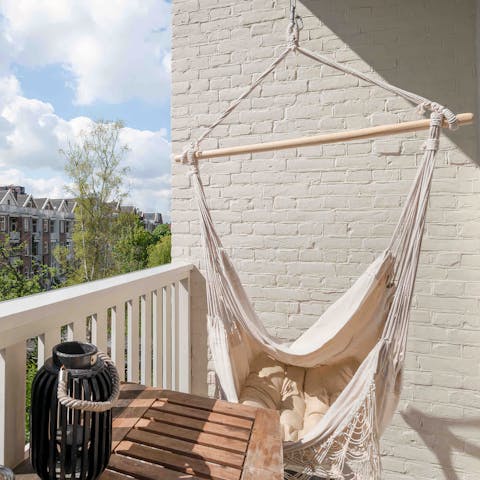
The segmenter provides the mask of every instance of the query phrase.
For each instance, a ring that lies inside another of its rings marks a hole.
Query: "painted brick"
[[[387,246],[418,166],[425,133],[418,133],[358,142],[201,162],[200,169],[214,220],[260,315],[270,331],[289,341],[299,335],[357,278],[359,273]],[[449,477],[465,480],[477,479],[479,465],[469,441],[479,434],[462,428],[478,415],[480,384],[480,218],[480,169],[475,167],[475,130],[471,128],[444,134],[437,159],[416,291],[412,307],[403,395],[398,412],[382,439],[383,479],[417,480]],[[300,34],[305,46],[405,88],[467,110],[474,109],[477,79],[475,75],[475,13],[473,0],[458,2],[419,0],[405,8],[401,0],[358,2],[307,2],[297,5],[306,25]],[[177,152],[235,99],[284,47],[288,0],[268,3],[263,0],[173,0],[172,123],[173,150]],[[204,148],[261,141],[420,118],[408,101],[298,56],[287,61],[205,141]],[[202,268],[198,221],[185,166],[174,165],[172,187],[173,259],[190,260]],[[198,332],[206,327],[204,293],[200,278],[192,287],[192,319]],[[452,433],[458,438],[454,451],[435,455],[435,447]],[[204,386],[194,371],[196,389],[216,393],[214,375],[210,372]],[[431,32],[440,32],[444,40],[439,44]],[[414,407],[416,414],[408,418],[408,407]]]

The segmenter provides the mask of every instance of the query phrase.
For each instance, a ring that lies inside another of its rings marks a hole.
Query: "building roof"
[[[59,210],[60,206],[61,207],[63,200],[64,199],[50,199],[50,201],[55,210]]]
[[[51,201],[48,197],[42,197],[40,198],[36,198],[35,201],[36,205],[37,203],[38,208],[45,210],[53,210],[55,209]]]
[[[119,208],[120,211],[126,213],[138,213],[138,209],[134,206],[130,205],[120,205]]]
[[[22,196],[23,202],[22,206],[25,207],[34,208],[38,208],[38,207],[32,195],[30,194],[26,195],[17,195],[17,201]],[[23,199],[23,196],[24,197],[26,198]],[[20,205],[20,200],[19,203]]]
[[[18,186],[14,185],[8,186],[0,186],[0,205],[11,205],[19,207],[27,207],[42,210],[49,210],[73,214],[77,205],[77,198],[59,198],[51,199],[48,197],[39,197],[35,198],[30,194],[26,194],[24,186]],[[163,223],[162,214],[158,212],[143,212],[134,205],[121,205],[120,202],[111,202],[112,207],[116,212],[132,213],[140,216],[146,222],[150,224],[157,225]]]
[[[163,223],[162,214],[158,212],[144,212],[142,215],[145,221],[149,221],[149,222],[161,224]]]
[[[0,200],[0,204],[9,205],[14,205],[18,206],[18,203],[12,190],[13,189],[8,189],[5,193],[1,198]]]

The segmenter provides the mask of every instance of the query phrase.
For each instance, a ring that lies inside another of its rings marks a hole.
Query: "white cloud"
[[[164,0],[81,0],[1,0],[0,5],[0,15],[3,15],[4,33],[0,38],[0,49],[10,53],[10,60],[29,67],[42,66],[49,64],[60,64],[72,74],[76,100],[80,104],[90,104],[97,100],[116,103],[132,99],[140,99],[150,102],[156,102],[169,97],[170,55],[170,3]],[[0,60],[0,75],[2,72],[2,60]],[[4,50],[1,43],[10,47]]]
[[[128,145],[130,150],[126,156],[126,165],[129,169],[128,182],[129,195],[128,202],[145,211],[159,211],[169,219],[171,191],[170,156],[170,144],[165,137],[166,132],[163,130],[155,132],[146,130],[142,131],[125,127],[121,132],[119,140],[123,144]]]
[[[165,0],[61,0],[0,0],[0,184],[23,184],[28,191],[38,196],[65,196],[64,187],[67,181],[63,171],[64,159],[58,152],[69,140],[73,140],[92,123],[92,119],[81,117],[67,120],[57,115],[53,105],[37,99],[25,98],[17,79],[12,73],[14,63],[32,68],[53,64],[60,65],[70,73],[77,104],[89,104],[99,101],[118,103],[134,99],[155,103],[168,98],[170,69],[170,3]],[[124,161],[131,171],[126,182],[130,192],[130,202],[145,210],[156,210],[168,215],[170,207],[170,146],[164,130],[154,131],[124,128],[119,139],[131,148]]]
[[[142,131],[130,128],[123,128],[119,138],[120,142],[129,146],[130,150],[127,155],[127,161],[131,171],[135,173],[134,177],[144,178],[146,179],[163,175],[170,172],[170,164],[164,160],[168,159],[170,154],[170,143],[165,139],[166,132],[162,130],[156,132],[145,130]]]
[[[25,98],[21,94],[19,86],[14,77],[2,77],[0,83],[0,184],[17,184],[24,185],[28,191],[38,196],[60,197],[65,195],[63,186],[68,182],[63,172],[64,160],[58,151],[70,141],[74,141],[81,131],[86,129],[93,122],[87,117],[78,117],[68,121],[56,115],[53,106],[39,100]],[[128,145],[130,149],[125,159],[125,166],[129,167],[129,175],[125,182],[130,192],[130,201],[143,210],[156,210],[168,215],[170,196],[170,145],[165,136],[165,131],[143,131],[125,127],[120,133],[120,143]]]
[[[25,186],[26,192],[34,195],[34,197],[40,197],[60,198],[65,196],[64,186],[65,182],[64,177],[53,170],[50,171],[51,176],[44,178],[34,178],[15,168],[10,168],[5,170],[2,169],[2,173],[0,175],[0,183],[3,185],[20,185]]]
[[[70,121],[66,121],[55,114],[52,105],[35,99],[29,99],[19,95],[15,95],[4,104],[0,112],[0,124],[4,124],[4,136],[0,140],[0,164],[10,163],[18,167],[33,168],[51,167],[62,170],[63,160],[58,150],[64,147],[69,138],[72,138],[92,121],[85,117],[79,117]]]
[[[3,108],[7,103],[11,101],[17,96],[21,94],[21,88],[17,78],[11,74],[7,74],[9,75],[0,76],[0,108]]]

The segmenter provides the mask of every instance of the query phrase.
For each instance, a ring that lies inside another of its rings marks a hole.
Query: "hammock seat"
[[[189,173],[199,211],[207,290],[209,345],[214,362],[221,395],[231,402],[243,402],[280,410],[284,431],[284,452],[286,477],[302,479],[313,475],[364,480],[379,479],[381,470],[379,450],[379,438],[391,419],[399,399],[407,336],[408,318],[420,251],[434,164],[442,123],[446,120],[451,128],[456,128],[456,117],[450,110],[429,100],[380,81],[299,47],[297,29],[291,28],[291,41],[288,47],[244,94],[240,96],[198,140],[185,149],[182,158],[191,168]],[[208,206],[195,155],[200,143],[292,50],[393,92],[431,111],[429,135],[425,143],[423,157],[392,238],[387,247],[345,293],[327,309],[317,322],[295,341],[285,342],[270,335],[259,318],[217,233]]]

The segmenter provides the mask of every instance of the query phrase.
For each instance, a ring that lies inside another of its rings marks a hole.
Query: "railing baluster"
[[[163,324],[164,320],[163,311],[163,288],[160,288],[153,292],[152,306],[153,310],[153,321],[152,330],[153,344],[152,348],[153,356],[153,386],[158,387],[163,387]]]
[[[179,337],[179,310],[178,306],[179,300],[179,283],[178,281],[173,284],[172,307],[172,328],[171,326],[172,334],[172,389],[178,390],[179,380],[179,372],[178,368],[179,358],[179,351],[178,347]]]
[[[131,382],[139,382],[139,302],[138,297],[134,297],[133,299],[127,302],[127,380]]]
[[[189,276],[187,278],[178,282],[178,320],[178,327],[176,330],[178,333],[178,369],[177,369],[179,377],[177,387],[179,391],[189,393],[191,386],[191,348],[190,325],[190,285]]]
[[[73,339],[80,342],[86,342],[87,337],[86,326],[86,318],[81,318],[81,319],[74,322],[73,325]]]
[[[111,355],[112,359],[116,365],[121,381],[125,381],[125,304],[121,303],[111,308]]]
[[[72,323],[70,323],[65,326],[67,327],[66,334],[66,341],[73,341],[74,337],[74,324]]]
[[[54,346],[61,342],[61,333],[59,328],[57,328],[46,332],[38,337],[38,355],[37,368],[40,369],[48,358],[52,356],[52,350]]]
[[[105,353],[107,352],[107,313],[106,309],[101,309],[99,313],[92,315],[92,320],[91,324],[92,332],[92,343],[97,346],[99,351]]]
[[[148,292],[147,294],[143,295],[140,300],[141,324],[141,383],[148,386],[152,386],[152,293]]]
[[[162,353],[163,355],[163,376],[162,387],[170,389],[172,386],[172,353],[171,349],[172,343],[172,292],[171,285],[163,287],[163,337]]]
[[[12,467],[16,466],[24,459],[25,451],[25,381],[18,381],[26,378],[26,342],[24,341],[7,347],[0,351],[0,464]]]

